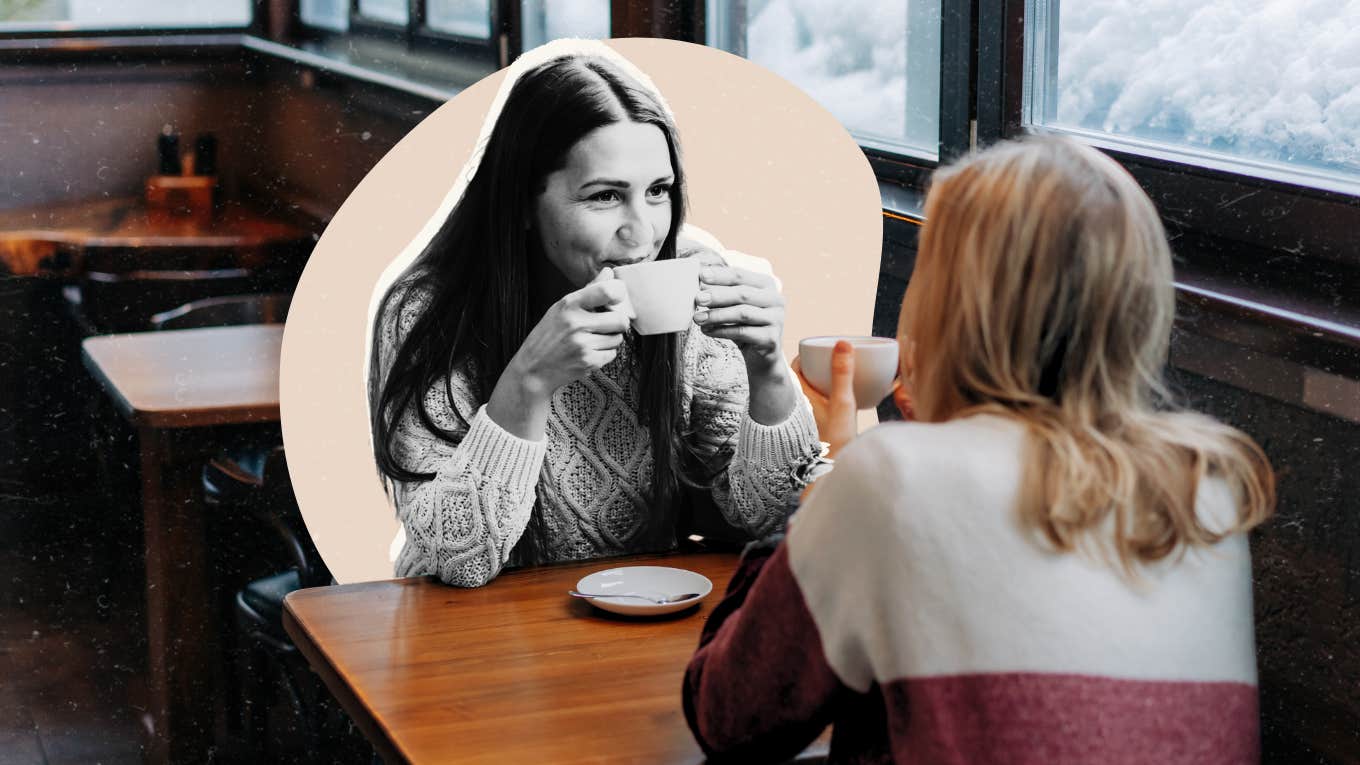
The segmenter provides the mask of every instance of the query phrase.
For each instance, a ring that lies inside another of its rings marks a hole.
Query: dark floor
[[[123,534],[130,530],[127,504],[94,498],[83,491],[38,493],[11,482],[0,486],[0,600],[0,763],[140,763],[140,740],[145,704],[145,649],[140,576],[124,554],[129,546]]]
[[[39,281],[0,278],[0,765],[36,763],[141,763],[143,732],[148,731],[143,553],[135,435],[81,365],[78,333],[66,317],[56,287]],[[212,762],[372,762],[372,751],[319,684],[305,687],[317,694],[307,705],[314,719],[326,720],[328,732],[320,745],[306,748],[299,716],[283,694],[274,694],[266,735],[257,736],[254,747],[247,747],[234,711],[239,700],[229,677],[226,686],[205,702],[218,709]],[[230,596],[248,580],[283,569],[288,563],[257,543],[250,529],[235,529],[229,539],[205,505],[214,576],[224,647],[232,642]],[[266,696],[276,677],[264,670]],[[302,666],[303,682],[319,682]]]
[[[36,489],[17,482],[0,480],[0,657],[0,765],[141,763],[143,730],[150,728],[146,708],[146,647],[140,526],[134,492],[88,488]],[[322,752],[301,750],[302,724],[283,694],[277,695],[270,716],[269,754],[247,748],[237,727],[227,723],[227,710],[219,705],[217,743],[211,759],[218,762],[372,762],[372,751],[317,684],[321,700],[310,707],[330,722]]]

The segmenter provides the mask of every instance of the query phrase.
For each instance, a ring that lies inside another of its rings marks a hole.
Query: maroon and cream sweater
[[[1020,484],[1025,437],[1022,424],[996,416],[978,416],[937,424],[890,424],[872,430],[845,449],[832,472],[817,482],[779,546],[748,550],[724,600],[712,612],[685,677],[684,704],[689,725],[706,753],[719,762],[776,762],[795,755],[832,724],[831,762],[964,763],[1243,763],[1259,761],[1258,711],[1249,552],[1244,536],[1230,537],[1216,547],[1143,570],[1141,582],[1131,583],[1110,566],[1084,555],[1052,553],[1021,530],[1013,511]],[[1198,489],[1197,510],[1211,527],[1233,516],[1234,501],[1223,481],[1208,480]]]

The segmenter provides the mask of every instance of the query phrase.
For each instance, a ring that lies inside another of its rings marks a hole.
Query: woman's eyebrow
[[[580,188],[583,189],[593,186],[599,185],[626,189],[630,187],[630,183],[626,181],[622,180],[607,178],[595,178],[583,183]]]
[[[606,178],[594,178],[582,184],[579,188],[584,189],[597,185],[623,189],[628,189],[632,185],[627,181],[618,179]],[[650,185],[654,185],[658,183],[668,183],[673,181],[673,174],[668,174],[655,179]]]

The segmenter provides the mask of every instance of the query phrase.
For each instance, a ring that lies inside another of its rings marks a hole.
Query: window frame
[[[936,148],[937,159],[859,143],[879,179],[919,191],[924,189],[930,175],[940,164],[967,153],[971,149],[974,39],[972,2],[957,0],[941,0],[939,132]],[[690,19],[685,25],[689,42],[707,45],[708,0],[688,0],[678,12]],[[746,59],[744,37],[734,34],[732,48],[722,48]],[[743,16],[747,0],[727,0],[729,12]],[[730,29],[741,30],[744,24],[729,24]],[[621,0],[615,0],[616,9]]]
[[[247,4],[250,11],[250,21],[244,25],[227,26],[156,26],[122,27],[88,27],[73,29],[63,29],[59,25],[68,22],[49,22],[44,26],[27,29],[0,29],[0,39],[12,40],[67,38],[75,39],[120,37],[135,38],[163,36],[253,34],[263,36],[268,16],[262,12],[265,0],[252,0]]]
[[[1137,179],[1162,212],[1170,234],[1190,233],[1219,241],[1222,246],[1208,248],[1229,250],[1233,242],[1268,250],[1303,253],[1304,260],[1330,262],[1347,269],[1360,268],[1360,251],[1350,233],[1360,229],[1360,196],[1227,169],[1209,157],[1204,164],[1184,161],[1193,150],[1172,152],[1136,151],[1130,142],[1075,135],[1115,159]],[[1025,124],[1025,92],[1026,0],[1004,0],[998,3],[979,3],[976,110],[978,143],[981,147],[999,140],[1023,136],[1033,130]],[[1210,260],[1209,253],[1184,253],[1188,259]],[[1034,130],[1072,135],[1072,131],[1051,130],[1036,125]]]
[[[428,25],[427,0],[407,0],[407,24],[395,24],[363,15],[359,10],[359,0],[347,0],[348,30],[340,31],[304,23],[301,18],[300,3],[293,3],[298,39],[313,41],[331,41],[354,37],[366,38],[402,44],[408,51],[418,54],[431,54],[474,59],[501,68],[518,54],[518,34],[511,35],[507,32],[518,23],[518,14],[510,11],[519,4],[508,0],[489,0],[489,37],[484,39],[433,29]]]

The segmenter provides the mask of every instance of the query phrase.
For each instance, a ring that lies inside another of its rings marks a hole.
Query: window
[[[938,157],[940,88],[941,0],[707,0],[706,43],[754,60],[801,87],[837,117],[867,147],[934,160]]]
[[[393,25],[405,27],[409,20],[409,8],[407,0],[359,0],[358,9],[360,15],[369,19]]]
[[[1028,0],[1024,122],[1045,128],[1078,133],[1095,142],[1137,153],[1160,153],[1183,162],[1356,194],[1360,189],[1360,3],[1215,0],[1188,3],[1177,0]]]
[[[336,32],[346,32],[348,27],[349,0],[301,0],[300,7],[300,13],[301,21],[306,25]]]
[[[573,0],[569,2],[551,2],[544,0],[522,0],[521,8],[522,30],[521,46],[524,51],[552,40],[565,38],[607,39],[611,34],[610,14],[611,10],[610,0]]]
[[[426,23],[434,31],[477,39],[487,39],[491,38],[490,7],[490,0],[428,0],[426,12]]]
[[[121,0],[117,3],[106,0],[0,0],[0,29],[8,31],[36,30],[57,28],[62,30],[105,29],[218,27],[247,27],[252,21],[251,0],[200,0],[193,3],[177,3],[160,0]]]

